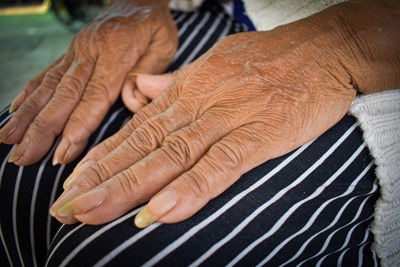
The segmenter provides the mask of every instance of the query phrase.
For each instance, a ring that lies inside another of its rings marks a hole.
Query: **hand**
[[[355,43],[343,42],[342,32],[337,32],[338,27],[326,27],[324,14],[267,32],[252,32],[233,35],[223,39],[199,59],[174,74],[175,79],[161,95],[135,115],[121,131],[103,142],[88,153],[64,184],[65,191],[52,207],[50,213],[63,223],[72,223],[79,221],[90,224],[101,224],[116,218],[138,205],[150,201],[136,217],[135,222],[138,227],[144,227],[156,221],[172,223],[187,219],[236,181],[242,174],[267,160],[287,153],[320,135],[344,116],[357,92],[352,83],[357,78],[353,71],[354,62],[361,62],[368,57],[352,58],[348,55],[363,54]],[[164,86],[171,76],[160,76],[157,81]],[[363,90],[379,83],[372,76],[370,82]],[[399,83],[398,77],[392,81]]]
[[[45,155],[53,143],[56,136],[62,132],[62,139],[54,154],[53,164],[70,162],[74,159],[83,151],[92,132],[97,128],[110,106],[114,103],[123,86],[125,95],[142,95],[134,91],[134,82],[127,78],[128,72],[149,73],[159,73],[165,70],[174,56],[177,45],[177,30],[168,8],[168,1],[134,1],[115,1],[107,7],[96,19],[77,34],[70,45],[65,55],[58,59],[43,72],[27,84],[20,94],[16,97],[11,106],[11,111],[16,109],[15,113],[8,123],[0,130],[0,141],[10,144],[20,143],[10,158],[16,165],[26,165],[34,163]],[[135,98],[130,97],[129,107],[134,110],[144,105]]]

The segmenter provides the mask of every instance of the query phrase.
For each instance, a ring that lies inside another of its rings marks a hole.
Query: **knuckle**
[[[104,181],[107,174],[107,171],[106,171],[98,165],[94,166],[91,166],[86,169],[84,173],[83,173],[85,178],[84,180],[84,184],[87,186],[91,187],[96,186],[100,184]]]
[[[127,139],[127,143],[134,149],[138,149],[146,153],[150,151],[152,151],[159,147],[159,142],[156,134],[154,134],[154,128],[150,127],[148,127],[148,124],[144,126],[137,128],[130,138]]]
[[[219,164],[215,164],[215,162],[219,162],[223,161],[224,168],[225,167],[229,167],[236,168],[242,166],[243,162],[243,155],[240,150],[238,150],[232,149],[232,146],[223,142],[216,143],[210,150],[211,159],[213,159],[208,162],[211,164],[216,166],[213,167],[217,168],[221,165]]]
[[[102,103],[106,102],[104,101],[106,100],[109,105],[111,105],[113,101],[112,100],[114,99],[111,99],[109,90],[106,85],[102,82],[100,81],[92,80],[88,86],[87,90],[85,92],[85,98],[86,96],[89,101],[94,101]]]
[[[189,172],[185,173],[184,185],[186,189],[190,192],[197,198],[203,198],[205,197],[209,198],[210,192],[210,185],[208,180],[202,175],[198,172],[194,170],[190,170]]]
[[[118,186],[121,190],[122,194],[124,194],[124,196],[129,198],[130,197],[137,192],[140,186],[140,181],[138,177],[135,173],[131,168],[129,168],[115,176],[115,181],[118,185]]]
[[[28,113],[30,114],[34,114],[38,112],[40,108],[39,104],[35,98],[31,97],[26,101],[22,104],[22,105],[18,110],[17,114],[24,114]]]
[[[164,141],[161,148],[171,159],[177,165],[185,170],[192,166],[195,160],[194,159],[193,150],[187,141],[182,136],[176,135],[169,135]]]
[[[46,73],[42,81],[42,82],[41,86],[53,91],[55,90],[55,88],[59,81],[62,75],[62,74],[56,71],[50,71]]]
[[[50,126],[47,120],[41,116],[37,116],[32,122],[32,126],[33,126],[35,130],[41,133],[45,133],[49,132],[49,126]]]
[[[65,101],[67,99],[79,99],[81,96],[81,89],[83,86],[82,81],[78,78],[72,75],[69,75],[64,77],[58,87],[56,88],[58,96]]]

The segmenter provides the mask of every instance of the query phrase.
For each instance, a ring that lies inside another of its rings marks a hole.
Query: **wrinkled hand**
[[[226,37],[200,58],[175,74],[173,82],[160,96],[134,116],[122,130],[93,149],[83,160],[64,184],[66,190],[53,206],[50,212],[62,223],[73,223],[77,220],[91,224],[105,223],[120,216],[134,207],[149,200],[149,204],[140,212],[135,221],[137,226],[143,227],[157,220],[168,223],[178,222],[190,217],[200,209],[211,199],[217,196],[237,180],[242,174],[267,160],[287,153],[318,136],[342,118],[347,111],[357,92],[350,83],[350,77],[329,47],[318,47],[318,42],[325,42],[326,36],[316,36],[284,27],[271,32],[249,32]],[[160,78],[160,83],[165,83],[165,79]]]
[[[355,96],[357,91],[365,93],[400,86],[400,53],[399,14],[392,6],[372,1],[351,1],[331,8],[307,19],[281,27],[269,32],[252,32],[233,35],[221,40],[209,51],[193,63],[175,73],[172,81],[171,76],[139,77],[137,82],[148,89],[158,83],[161,89],[173,81],[161,95],[135,115],[119,132],[106,140],[88,153],[64,184],[65,191],[49,211],[61,222],[70,224],[79,221],[91,224],[105,223],[123,214],[138,205],[150,201],[135,219],[136,226],[144,227],[155,221],[169,223],[178,222],[188,218],[231,185],[244,173],[267,160],[287,153],[320,135],[343,117]],[[400,9],[398,2],[391,0],[390,4],[395,5]]]
[[[144,104],[139,101],[141,93],[135,92],[133,81],[126,78],[130,71],[141,73],[161,73],[169,64],[175,53],[177,45],[177,31],[168,8],[168,1],[121,0],[115,1],[104,10],[96,19],[77,34],[70,45],[68,51],[34,79],[30,81],[12,103],[11,110],[17,110],[10,120],[0,131],[0,141],[10,144],[20,143],[9,159],[18,165],[25,165],[34,163],[44,156],[54,142],[55,137],[62,132],[62,139],[55,152],[53,163],[66,163],[72,161],[80,154],[86,145],[90,135],[96,129],[110,107],[115,101],[123,87],[125,98],[130,99],[128,104],[131,109],[138,109]],[[125,97],[134,95],[139,97]]]

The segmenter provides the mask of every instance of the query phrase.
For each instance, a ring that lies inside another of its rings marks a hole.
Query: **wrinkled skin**
[[[20,94],[14,100],[10,110],[17,110],[10,120],[0,131],[0,140],[5,143],[10,144],[20,143],[10,158],[16,165],[27,165],[36,162],[45,155],[53,143],[55,138],[62,132],[62,139],[55,152],[53,163],[67,163],[76,158],[86,146],[89,137],[99,124],[120,93],[123,86],[124,98],[129,99],[128,106],[133,110],[144,106],[137,98],[129,97],[136,94],[134,89],[133,82],[125,77],[131,71],[145,73],[160,73],[166,69],[172,60],[177,48],[177,30],[169,11],[167,1],[130,1],[120,0],[112,3],[91,23],[79,32],[72,41],[67,52],[53,63],[43,72],[27,84]]]
[[[173,223],[187,219],[236,181],[242,174],[269,159],[285,154],[320,135],[344,116],[357,92],[370,92],[400,86],[399,59],[400,53],[399,6],[394,0],[397,10],[383,6],[374,1],[357,1],[336,6],[307,19],[281,27],[269,32],[254,32],[232,35],[220,41],[209,51],[193,63],[171,75],[159,76],[152,82],[145,77],[138,77],[137,83],[145,87],[168,87],[156,99],[133,117],[121,131],[103,142],[88,153],[64,184],[65,191],[49,211],[62,223],[73,223],[77,221],[92,224],[101,224],[116,218],[138,205],[150,201],[137,216],[135,222],[137,226],[144,227],[155,221]],[[379,75],[365,77],[376,71]]]

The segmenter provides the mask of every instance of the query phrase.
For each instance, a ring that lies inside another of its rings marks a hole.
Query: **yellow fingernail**
[[[147,206],[146,206],[137,214],[134,221],[135,225],[139,228],[144,228],[155,222],[157,219],[153,214],[148,211]]]
[[[16,106],[14,102],[14,100],[11,104],[9,109],[9,113],[11,113],[15,111],[16,110]]]
[[[50,214],[53,216],[57,216],[58,214],[59,209],[63,208],[66,204],[71,202],[71,201],[83,193],[82,192],[77,186],[72,186],[63,192],[59,198],[53,204],[50,209]]]
[[[74,211],[70,203],[71,202],[68,202],[59,209],[57,211],[57,215],[61,217],[68,217],[74,214]]]
[[[167,190],[158,196],[152,199],[136,216],[134,222],[138,228],[142,228],[146,227],[155,222],[176,206],[177,200],[177,196],[174,192]]]
[[[12,163],[19,160],[22,156],[23,155],[17,154],[13,154],[9,157],[8,162],[11,163]]]

